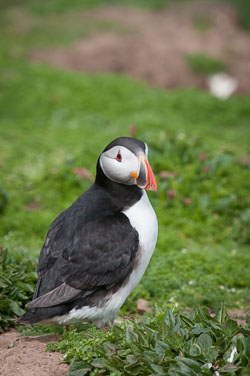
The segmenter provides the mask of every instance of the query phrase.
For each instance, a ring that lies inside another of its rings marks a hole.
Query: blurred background
[[[158,244],[151,263],[142,282],[125,304],[124,311],[135,310],[137,299],[142,298],[178,309],[204,304],[214,310],[223,299],[230,309],[245,309],[249,304],[250,255],[249,251],[250,199],[249,187],[250,95],[250,3],[246,0],[210,1],[166,0],[94,0],[12,0],[6,1],[0,0],[0,87],[0,177],[0,246],[7,249],[15,264],[31,259],[34,268],[45,235],[52,220],[94,182],[96,160],[106,144],[118,136],[136,136],[149,144],[149,159],[158,181],[159,192],[150,194],[151,201],[157,212],[160,228]],[[21,297],[18,303],[22,308],[26,300]]]

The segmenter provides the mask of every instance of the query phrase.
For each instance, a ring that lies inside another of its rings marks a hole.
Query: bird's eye
[[[120,162],[122,161],[122,156],[120,152],[118,152],[116,158],[117,161]]]

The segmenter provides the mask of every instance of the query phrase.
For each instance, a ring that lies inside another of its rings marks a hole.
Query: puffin
[[[100,327],[112,325],[119,309],[133,289],[137,286],[147,267],[155,248],[158,234],[158,224],[155,212],[151,205],[146,190],[158,191],[156,180],[148,160],[148,147],[145,142],[131,137],[119,137],[109,143],[98,158],[96,169],[96,176],[94,184],[86,191],[68,208],[56,217],[49,229],[40,253],[37,270],[38,280],[32,301],[27,304],[28,311],[17,320],[21,324],[29,324],[40,323],[66,325],[82,322],[90,322]]]

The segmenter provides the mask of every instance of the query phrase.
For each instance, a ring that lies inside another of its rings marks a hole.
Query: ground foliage
[[[27,255],[24,259],[22,253],[14,252],[10,254],[7,250],[0,249],[0,332],[6,330],[15,323],[15,317],[22,315],[25,311],[25,304],[29,302],[32,298],[37,278],[35,270],[35,266],[32,262],[27,260]]]
[[[211,317],[207,309],[198,307],[193,313],[174,313],[170,309],[163,313],[158,313],[152,318],[148,318],[138,323],[131,320],[125,320],[124,323],[109,330],[97,329],[93,327],[85,330],[81,327],[72,327],[70,331],[65,331],[58,344],[49,344],[49,349],[64,352],[64,360],[71,363],[69,376],[98,375],[111,375],[115,376],[130,375],[167,375],[176,376],[211,375],[216,373],[227,376],[240,375],[248,375],[250,364],[250,327],[239,327],[236,321],[230,319],[226,312],[223,303],[215,317]]]

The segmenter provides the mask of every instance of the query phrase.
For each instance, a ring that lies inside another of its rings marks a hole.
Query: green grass
[[[166,7],[170,3],[174,0],[144,0],[143,2],[139,0],[54,0],[53,2],[49,0],[45,0],[41,2],[38,0],[10,0],[7,4],[4,0],[0,0],[0,9],[5,9],[10,7],[23,6],[31,10],[36,13],[42,14],[52,13],[56,12],[65,13],[74,9],[79,10],[77,9],[85,10],[92,9],[97,7],[110,6],[118,5],[119,6],[142,7],[149,10],[160,10]],[[182,1],[184,0],[177,0]]]
[[[159,193],[151,193],[150,197],[159,219],[159,237],[155,254],[143,280],[125,304],[122,311],[135,310],[137,298],[142,297],[158,302],[162,307],[170,307],[173,303],[180,308],[204,304],[216,309],[223,299],[229,307],[246,307],[249,294],[249,266],[250,258],[248,250],[249,236],[249,166],[240,163],[239,158],[249,152],[250,95],[238,96],[223,102],[203,92],[189,89],[169,92],[153,89],[124,77],[108,75],[88,75],[55,70],[46,65],[29,63],[25,60],[29,47],[48,44],[54,29],[48,12],[45,19],[42,14],[29,14],[37,27],[32,26],[22,33],[16,23],[11,23],[13,9],[7,9],[1,13],[2,31],[0,38],[1,52],[0,66],[2,73],[0,80],[0,134],[1,142],[0,157],[1,197],[5,201],[1,205],[0,244],[10,252],[21,251],[36,260],[45,235],[52,220],[90,186],[94,179],[83,179],[73,173],[75,167],[86,167],[94,177],[96,160],[107,143],[115,137],[127,135],[130,124],[137,124],[136,136],[149,144],[151,163],[159,184]],[[51,44],[65,44],[81,33],[79,28],[70,33],[72,24],[67,31],[62,25]],[[167,179],[162,178],[161,170],[173,171],[175,175]],[[61,25],[66,18],[64,13],[55,15],[56,22]],[[84,33],[93,27],[87,24]],[[27,12],[27,6],[18,9]]]
[[[45,66],[10,61],[5,70],[9,73],[2,77],[1,106],[1,138],[3,142],[1,157],[3,164],[1,168],[2,188],[10,196],[1,223],[2,246],[12,249],[20,249],[37,256],[48,227],[57,214],[68,206],[91,184],[91,180],[81,179],[72,172],[74,167],[86,167],[94,176],[97,157],[108,142],[115,137],[128,134],[128,126],[133,123],[137,124],[137,136],[149,143],[151,164],[159,182],[159,192],[150,196],[158,216],[160,227],[159,238],[156,251],[151,264],[142,282],[127,303],[127,308],[134,309],[137,297],[142,297],[158,301],[164,305],[168,304],[169,299],[174,298],[180,306],[192,306],[200,302],[215,308],[223,298],[229,306],[244,306],[249,284],[248,269],[249,255],[246,251],[248,238],[249,214],[247,207],[249,168],[238,162],[238,156],[248,150],[249,96],[233,98],[226,102],[218,100],[205,93],[189,90],[166,93],[160,90],[153,90],[124,78],[109,76],[93,76],[57,71]],[[177,177],[165,180],[159,178],[162,170],[176,171]],[[167,198],[167,192],[170,188],[177,193],[174,199]],[[199,160],[199,153],[206,153],[206,161]],[[190,205],[185,204],[186,197],[192,200]],[[58,174],[53,173],[54,168],[58,168]],[[30,210],[35,205],[36,210]]]
[[[219,60],[209,56],[202,54],[190,54],[186,56],[187,63],[192,71],[196,73],[201,73],[206,75],[215,74],[213,73],[223,72],[227,70],[227,67],[225,63]]]

